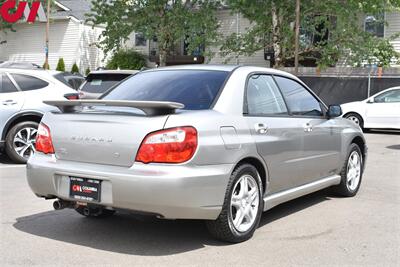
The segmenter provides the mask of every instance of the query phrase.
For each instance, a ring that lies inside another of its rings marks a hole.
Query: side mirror
[[[370,104],[374,103],[374,99],[370,98],[371,99],[368,99],[366,103]]]
[[[340,105],[330,105],[328,109],[327,115],[329,118],[333,118],[341,116],[343,114]]]

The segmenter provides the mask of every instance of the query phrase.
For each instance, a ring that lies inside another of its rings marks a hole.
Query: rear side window
[[[299,83],[293,80],[283,77],[275,76],[276,81],[278,85],[281,90],[290,111],[293,115],[310,116],[323,116],[323,114],[320,103],[306,88]]]
[[[104,100],[126,100],[149,101],[169,101],[181,103],[185,105],[185,109],[192,110],[198,110],[209,109],[218,94],[230,72],[222,71],[200,70],[161,70],[155,71],[143,72],[135,75],[126,80],[102,97]]]
[[[247,111],[249,115],[278,115],[287,114],[287,109],[285,103],[281,94],[272,77],[268,75],[254,75],[249,78],[247,86]]]
[[[47,87],[50,84],[38,78],[32,76],[21,74],[12,74],[12,76],[22,91],[28,91],[40,89]]]
[[[11,93],[19,91],[17,89],[6,74],[2,73],[4,74],[0,74],[0,93]]]
[[[129,74],[91,74],[86,78],[86,83],[82,86],[81,91],[92,93],[98,93],[102,94],[113,86],[115,85],[129,76],[131,75]]]

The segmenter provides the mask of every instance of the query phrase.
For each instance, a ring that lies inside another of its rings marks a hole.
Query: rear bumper
[[[166,218],[177,219],[216,219],[221,210],[227,185],[233,165],[229,164],[219,165],[197,166],[180,165],[150,164],[135,163],[131,168],[123,167],[102,165],[58,160],[53,156],[37,153],[28,160],[27,169],[27,177],[29,185],[34,193],[40,197],[57,197],[61,199],[74,201],[69,195],[70,176],[97,179],[101,180],[101,200],[98,204],[108,207],[158,214]]]

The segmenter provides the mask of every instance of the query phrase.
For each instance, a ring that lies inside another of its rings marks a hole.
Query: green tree
[[[110,69],[126,69],[139,70],[144,67],[146,66],[146,61],[145,56],[137,52],[132,49],[122,49],[113,54],[113,55],[109,62],[107,64],[107,68]]]
[[[333,65],[341,58],[346,58],[350,64],[359,64],[364,61],[378,61],[378,65],[386,65],[390,63],[389,57],[398,58],[398,55],[389,43],[389,39],[378,38],[363,30],[363,15],[377,15],[400,8],[400,0],[348,0],[344,1],[330,0],[301,0],[301,9],[300,59],[308,54],[314,56],[318,65],[322,67]],[[222,54],[251,55],[256,51],[265,48],[273,51],[275,58],[275,66],[280,67],[291,63],[294,56],[294,43],[295,0],[260,0],[256,1],[228,0],[227,2],[234,12],[239,12],[253,24],[244,34],[233,34],[227,37],[221,48]],[[383,18],[374,22],[377,24],[382,22]],[[398,36],[391,36],[392,39]]]
[[[79,73],[79,69],[76,63],[74,63],[71,69],[71,73]]]
[[[217,19],[215,15],[216,8],[219,4],[220,0],[142,0],[138,1],[134,0],[129,1],[123,0],[97,0],[92,2],[92,11],[88,16],[88,20],[96,25],[100,24],[107,25],[102,34],[103,38],[100,45],[106,53],[119,50],[124,42],[132,32],[140,32],[148,39],[156,39],[158,43],[160,66],[166,65],[166,58],[168,54],[178,42],[185,40],[188,44],[188,51],[192,52],[202,45],[208,48],[210,44],[217,40],[218,35],[217,30]]]
[[[65,64],[63,58],[59,58],[59,60],[57,64],[56,69],[58,71],[65,72]]]
[[[90,70],[89,66],[85,71],[85,75],[87,76],[88,74],[89,76]]]

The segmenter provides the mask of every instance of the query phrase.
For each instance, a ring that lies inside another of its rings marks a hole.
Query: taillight
[[[80,94],[78,93],[70,93],[66,94],[63,96],[69,100],[78,100],[80,98]]]
[[[42,123],[40,123],[37,133],[35,147],[36,151],[38,151],[47,154],[52,154],[54,153],[54,149],[51,136],[49,127]]]
[[[177,127],[148,134],[143,141],[139,149],[136,157],[136,161],[147,163],[182,163],[191,159],[197,148],[197,132],[195,128],[191,127]]]

